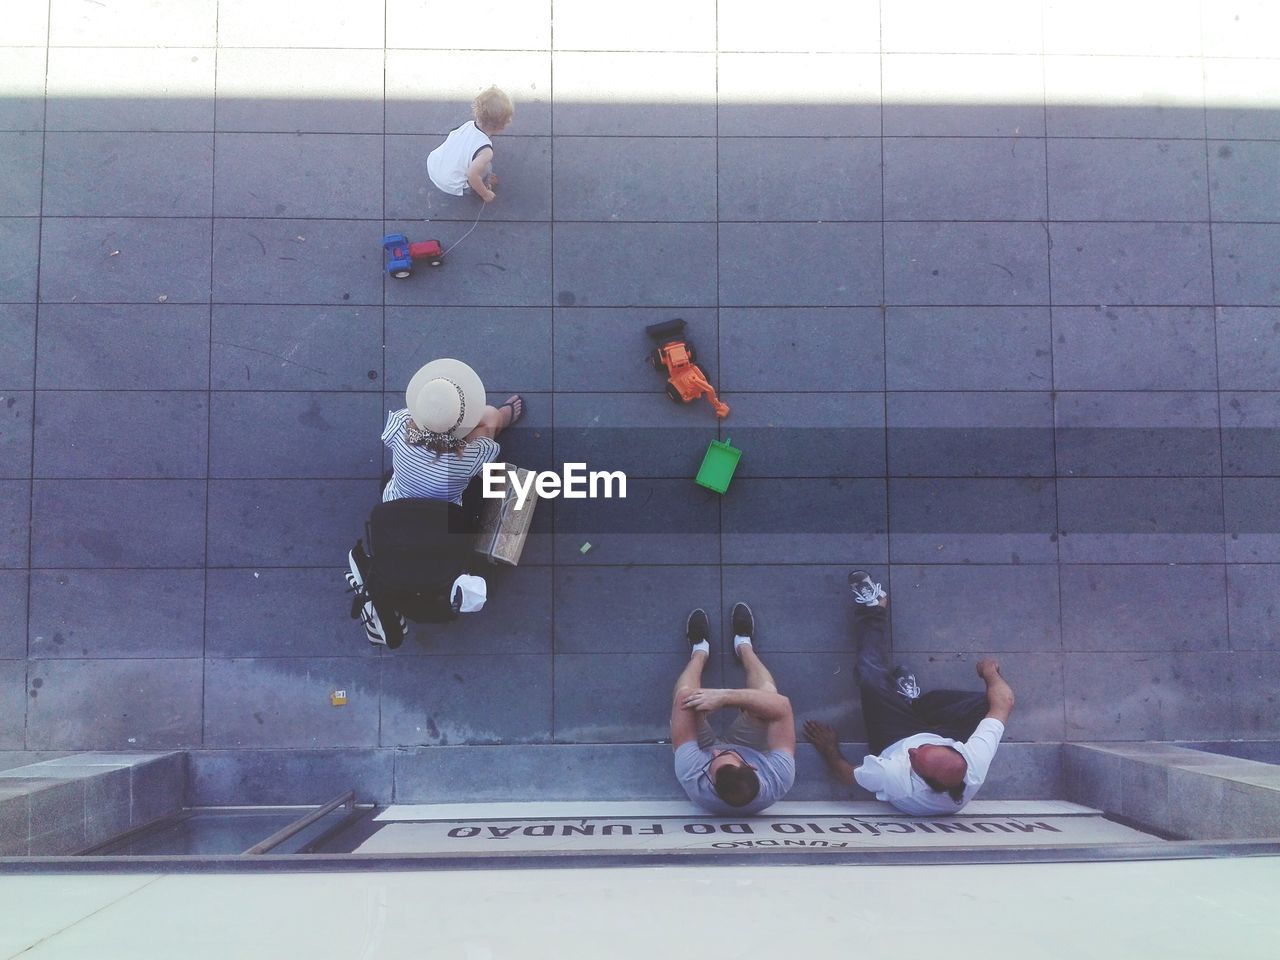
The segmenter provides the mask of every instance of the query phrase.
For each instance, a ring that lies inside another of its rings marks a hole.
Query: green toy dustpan
[[[742,451],[732,446],[727,438],[724,442],[716,440],[711,441],[695,479],[697,484],[721,494],[726,492],[732,479],[741,456]]]

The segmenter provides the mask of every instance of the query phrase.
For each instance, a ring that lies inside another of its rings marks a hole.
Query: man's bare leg
[[[777,693],[777,687],[771,674],[755,652],[751,643],[743,643],[738,646],[738,655],[746,673],[746,687],[754,689],[759,689]]]
[[[709,658],[708,654],[695,649],[691,654],[689,661],[677,680],[672,695],[682,689],[701,689],[701,680],[704,666]]]

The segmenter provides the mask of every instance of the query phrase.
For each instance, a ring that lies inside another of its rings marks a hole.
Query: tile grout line
[[[715,258],[715,314],[717,349],[716,356],[716,374],[718,382],[723,386],[723,370],[722,355],[723,343],[720,271],[720,237],[721,221],[720,198],[720,109],[721,101],[719,81],[720,60],[722,55],[719,44],[719,0],[714,3],[715,30],[715,71],[713,92],[715,121],[715,187],[714,208],[716,219]],[[716,622],[720,626],[719,637],[723,639],[725,632],[724,614],[727,601],[724,578],[724,509],[723,496],[717,500],[717,557],[719,592],[719,600],[716,612]],[[718,645],[718,662],[721,688],[726,686],[726,659],[724,645],[722,641]],[[723,438],[725,434],[723,421],[717,420],[717,439]]]
[[[885,522],[884,542],[885,552],[885,581],[891,591],[893,586],[891,578],[893,564],[892,543],[892,504],[890,492],[890,460],[888,399],[890,394],[888,372],[889,353],[888,348],[888,313],[887,278],[885,168],[885,108],[884,85],[883,0],[878,3],[879,46],[878,63],[879,68],[880,174],[881,292],[880,314],[882,330],[882,412],[884,423],[883,453],[885,469],[884,496]],[[893,619],[890,615],[888,634],[891,652],[893,649]]]
[[[388,63],[387,42],[387,0],[383,2],[383,24],[384,44],[382,52],[381,130],[382,164],[381,188],[383,232],[387,229],[387,84]],[[383,418],[382,411],[386,404],[384,400],[387,382],[387,274],[384,268],[381,272],[381,304],[380,373],[381,377],[378,414],[379,428]],[[385,649],[379,649],[377,674],[378,690],[378,721],[376,739],[378,746],[383,747],[383,711],[384,675],[387,668],[386,664]],[[386,446],[380,443],[378,461],[380,466],[379,479],[385,474]],[[393,754],[391,793],[394,802],[396,790],[396,764]],[[377,498],[381,499],[381,482]],[[385,261],[380,256],[379,267]]]
[[[548,232],[549,236],[548,253],[550,260],[549,269],[550,354],[551,360],[549,401],[551,405],[550,422],[552,467],[556,454],[555,432],[556,366],[556,319],[558,298],[555,280],[555,141],[556,137],[555,120],[556,91],[555,84],[555,65],[556,61],[554,0],[549,0],[548,75],[548,145],[551,185],[549,193]],[[549,614],[550,618],[550,717],[549,740],[554,743],[556,739],[556,685],[555,681],[557,648],[556,622],[557,564],[560,540],[555,534],[559,500],[553,500],[551,504],[551,537]]]

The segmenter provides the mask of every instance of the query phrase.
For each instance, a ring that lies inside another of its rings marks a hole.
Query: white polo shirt
[[[887,747],[879,756],[869,754],[853,774],[859,785],[875,794],[877,799],[891,803],[895,808],[912,815],[956,814],[971,800],[983,783],[1005,730],[1004,724],[998,719],[988,717],[980,721],[970,739],[963,743],[933,734],[924,733],[905,738]],[[908,749],[926,744],[937,744],[955,748],[968,763],[961,803],[956,803],[947,792],[935,792],[911,768]]]

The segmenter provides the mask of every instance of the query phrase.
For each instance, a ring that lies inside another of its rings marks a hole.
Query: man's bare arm
[[[736,706],[765,723],[768,749],[795,752],[795,733],[793,712],[789,698],[775,692],[749,688],[733,689],[715,689],[704,688],[687,692],[683,699],[677,696],[677,702],[688,708],[708,712],[728,706]]]
[[[986,691],[989,708],[987,717],[997,719],[1006,725],[1015,704],[1015,697],[1011,688],[1001,675],[998,661],[991,659],[982,659],[977,665],[977,672],[986,684]]]

